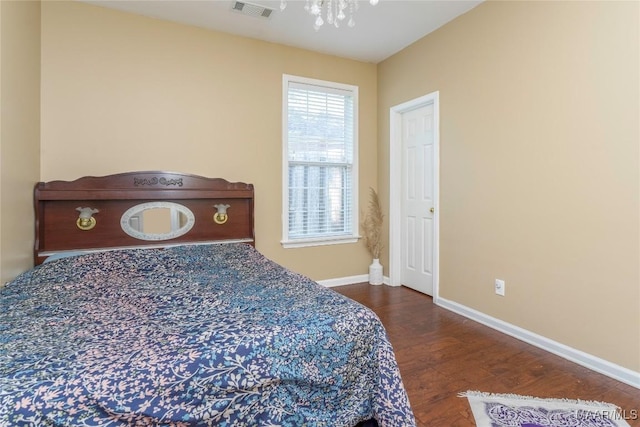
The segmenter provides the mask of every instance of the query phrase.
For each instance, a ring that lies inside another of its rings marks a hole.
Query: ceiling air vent
[[[265,18],[269,18],[274,10],[263,6],[242,1],[235,1],[231,9],[242,14],[251,16]]]

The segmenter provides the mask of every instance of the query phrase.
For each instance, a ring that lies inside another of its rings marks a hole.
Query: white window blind
[[[285,219],[284,242],[296,242],[335,243],[342,239],[353,239],[357,231],[355,196],[356,181],[355,174],[357,88],[348,86],[306,79],[297,79],[285,76],[285,126],[284,130],[285,186]]]

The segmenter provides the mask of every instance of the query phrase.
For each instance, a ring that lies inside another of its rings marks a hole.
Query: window
[[[354,86],[284,75],[283,82],[283,240],[284,247],[293,247],[352,242],[357,241],[358,222],[357,217],[357,118],[358,88]]]

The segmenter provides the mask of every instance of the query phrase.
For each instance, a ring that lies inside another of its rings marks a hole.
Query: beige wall
[[[170,170],[253,183],[256,189],[256,232],[257,248],[275,261],[318,280],[364,274],[371,260],[362,243],[286,250],[281,247],[282,161],[282,74],[289,74],[358,85],[360,97],[360,204],[365,206],[368,186],[376,186],[377,172],[376,140],[377,70],[373,65],[143,17],[76,2],[44,2],[42,6],[42,180],[73,179],[86,175],[99,175],[136,170]]]
[[[379,182],[383,199],[388,201],[389,157],[389,107],[439,90],[441,107],[440,296],[627,368],[640,372],[640,282],[639,75],[639,2],[495,2],[489,0],[379,65]],[[494,278],[506,279],[506,297],[495,296],[493,286]]]
[[[0,238],[0,284],[4,283],[32,266],[34,229],[33,202],[32,196],[34,184],[39,180],[40,93],[40,3],[33,1],[0,1],[0,102],[1,106],[0,125]]]

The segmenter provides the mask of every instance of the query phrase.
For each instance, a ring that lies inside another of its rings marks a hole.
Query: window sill
[[[360,236],[342,236],[338,237],[327,237],[312,239],[300,239],[281,241],[282,246],[286,249],[293,248],[307,247],[340,244],[345,244],[354,243],[358,242]]]

